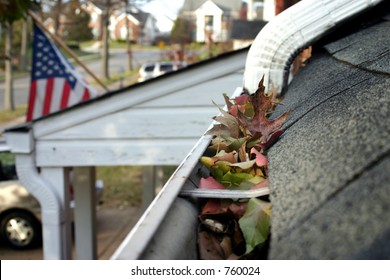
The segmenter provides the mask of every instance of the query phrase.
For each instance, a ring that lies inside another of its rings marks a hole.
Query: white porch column
[[[42,208],[43,239],[44,259],[60,259],[64,260],[68,259],[72,259],[72,246],[71,223],[70,201],[69,196],[70,191],[69,188],[69,170],[66,168],[54,167],[56,168],[48,167],[41,168],[41,175],[44,181],[48,182],[48,186],[40,186],[43,187],[48,187],[52,189],[51,191],[57,196],[60,206],[62,210],[60,214],[59,221],[53,221],[53,213],[47,211],[46,207]]]
[[[75,237],[76,259],[89,260],[97,259],[97,241],[96,218],[96,212],[95,173],[95,167],[75,167],[73,173],[73,182],[75,202],[75,214],[74,212],[75,220]]]

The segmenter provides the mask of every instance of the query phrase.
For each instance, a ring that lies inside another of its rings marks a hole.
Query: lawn
[[[20,117],[25,116],[27,107],[27,105],[23,105],[15,108],[15,110],[0,110],[0,124],[2,124],[10,122]]]

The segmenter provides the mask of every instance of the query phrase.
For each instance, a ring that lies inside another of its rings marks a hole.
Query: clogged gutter
[[[213,155],[200,157],[200,161],[208,170],[208,177],[202,178],[198,187],[202,189],[228,189],[243,190],[264,188],[268,186],[268,161],[266,155],[267,150],[279,137],[283,133],[280,129],[288,116],[288,112],[273,120],[268,118],[278,103],[275,91],[266,92],[261,79],[257,90],[253,95],[244,90],[241,95],[231,100],[224,94],[227,110],[220,109],[221,114],[213,118],[217,123],[207,132],[213,136],[209,148]],[[199,213],[200,225],[198,231],[199,258],[206,260],[213,259],[265,259],[267,255],[267,247],[270,235],[270,227],[271,205],[267,197],[246,199],[209,199],[204,202]]]

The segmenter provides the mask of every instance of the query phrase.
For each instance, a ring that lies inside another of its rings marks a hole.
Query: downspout
[[[33,154],[22,154],[18,153],[16,156],[16,169],[19,180],[40,203],[42,211],[43,225],[48,224],[59,224],[58,222],[62,220],[61,217],[62,209],[61,209],[59,200],[56,196],[52,189],[49,185],[40,175],[37,170],[35,163]]]
[[[260,79],[264,74],[264,83],[266,91],[274,87],[279,95],[284,93],[290,80],[290,68],[294,59],[301,51],[340,23],[379,3],[384,0],[303,0],[285,10],[267,24],[258,34],[249,50],[246,62],[244,76],[244,87],[251,93],[256,91]]]
[[[16,169],[19,180],[35,198],[39,201],[42,211],[41,216],[43,233],[43,237],[53,234],[56,228],[63,223],[65,219],[63,210],[59,199],[53,191],[53,189],[50,185],[39,173],[35,164],[34,147],[34,141],[32,135],[32,131],[28,129],[27,134],[24,130],[23,133],[17,132],[5,132],[5,138],[11,150],[16,156]],[[43,238],[44,244],[44,259],[62,259],[63,257],[53,253],[53,247],[57,247],[57,244],[45,244],[45,238]]]

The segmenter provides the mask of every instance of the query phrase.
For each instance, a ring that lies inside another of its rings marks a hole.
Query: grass
[[[103,203],[102,207],[113,208],[121,208],[129,206],[134,206],[139,207],[142,202],[142,180],[143,166],[100,166],[96,168],[96,177],[104,181],[105,186],[103,194]],[[177,168],[174,166],[167,166],[163,168],[164,172],[163,181],[165,183]]]
[[[138,166],[100,166],[96,168],[96,178],[103,180],[105,187],[102,195],[103,203],[102,207],[113,208],[120,208],[128,206],[140,206],[142,197],[142,167]]]
[[[20,117],[25,116],[27,107],[27,105],[16,106],[15,110],[6,110],[0,111],[0,123],[6,123],[14,120]]]

